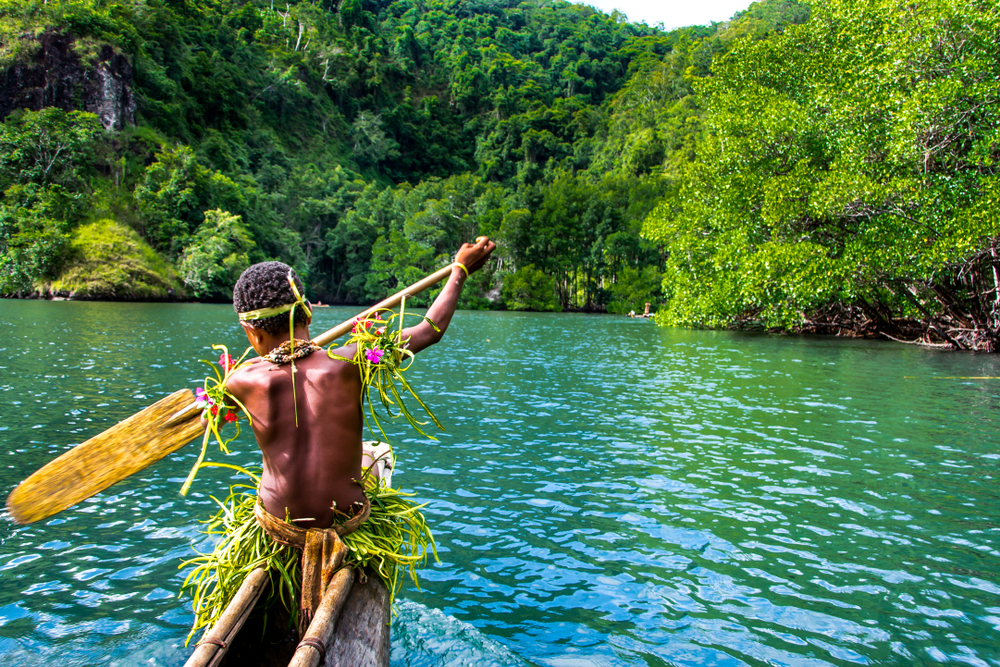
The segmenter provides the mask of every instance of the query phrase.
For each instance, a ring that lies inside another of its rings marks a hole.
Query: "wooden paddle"
[[[84,500],[158,461],[204,433],[199,418],[201,411],[194,406],[194,396],[190,389],[182,389],[157,402],[100,434],[73,448],[41,468],[16,487],[7,498],[7,509],[16,523],[27,524],[47,518]],[[362,318],[376,311],[394,308],[405,298],[418,294],[448,277],[456,264],[452,264],[424,278],[313,339],[315,343],[324,346],[349,332],[358,318]]]

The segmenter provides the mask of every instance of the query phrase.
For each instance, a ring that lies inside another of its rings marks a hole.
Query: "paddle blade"
[[[15,488],[7,499],[7,508],[14,520],[21,524],[28,524],[51,516],[80,502],[156,462],[203,433],[198,411],[183,413],[185,418],[177,419],[177,413],[193,403],[195,397],[188,388],[176,392],[70,450],[39,469]]]

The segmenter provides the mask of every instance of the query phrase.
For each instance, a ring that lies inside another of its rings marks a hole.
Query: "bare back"
[[[228,380],[227,389],[246,406],[253,419],[253,429],[263,454],[263,476],[259,495],[267,511],[283,519],[287,510],[292,519],[309,519],[296,524],[305,527],[326,527],[332,525],[336,517],[334,509],[349,513],[355,504],[364,504],[365,495],[361,485],[363,415],[361,397],[363,388],[358,368],[344,359],[332,359],[324,352],[318,351],[296,362],[295,386],[297,409],[293,400],[291,368],[256,359],[246,364]],[[484,265],[496,246],[484,236],[473,244],[463,244],[459,250],[449,279],[426,313],[427,320],[403,329],[400,335],[410,352],[417,353],[440,340],[452,319],[465,279]],[[258,354],[266,354],[288,340],[289,334],[257,328],[249,321],[240,321],[249,341]],[[310,340],[308,324],[295,324],[294,338]],[[347,359],[353,358],[357,348],[353,344],[335,348],[336,352]]]
[[[332,359],[322,350],[296,361],[296,390],[297,410],[293,397],[290,365],[277,366],[261,359],[250,362],[234,374],[227,385],[228,390],[246,406],[253,419],[253,429],[263,454],[263,474],[259,495],[267,512],[284,519],[286,510],[292,519],[313,519],[295,522],[301,527],[330,526],[336,517],[333,508],[349,513],[355,503],[364,503],[365,495],[357,480],[361,479],[363,424],[360,375],[356,367],[347,361]]]

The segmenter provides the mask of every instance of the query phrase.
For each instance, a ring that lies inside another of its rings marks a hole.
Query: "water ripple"
[[[666,330],[623,318],[459,312],[445,341],[414,365],[411,379],[448,428],[435,443],[397,427],[398,482],[426,501],[442,559],[422,572],[422,590],[405,589],[393,633],[393,667],[436,665],[783,665],[956,664],[1000,666],[1000,595],[997,386],[988,382],[934,380],[934,376],[996,376],[1000,360],[984,355],[947,354],[873,342]],[[205,471],[186,500],[176,493],[197,452],[185,449],[137,476],[46,522],[23,528],[7,522],[0,531],[0,656],[9,664],[181,665],[190,611],[173,596],[185,574],[176,568],[194,545],[209,547],[196,522],[213,510],[211,498],[231,479],[225,470]],[[195,385],[214,341],[242,347],[226,307],[16,302],[0,302],[0,345],[7,354],[0,394],[5,465],[0,466],[0,490],[6,493],[31,469],[178,387]],[[245,465],[259,457],[244,437],[230,460]],[[319,330],[351,314],[347,309],[317,311]],[[52,356],[22,355],[28,344]]]

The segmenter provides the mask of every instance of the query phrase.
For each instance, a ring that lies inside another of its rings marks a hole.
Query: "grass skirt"
[[[290,612],[293,628],[297,623],[301,585],[301,550],[274,542],[253,517],[260,477],[242,468],[254,483],[233,485],[225,501],[217,501],[221,510],[207,522],[206,534],[221,536],[212,553],[201,554],[181,564],[181,568],[195,566],[184,582],[181,594],[191,589],[195,619],[188,641],[200,630],[209,630],[222,614],[247,575],[258,567],[266,567],[271,575],[267,606],[279,602]],[[426,561],[429,546],[436,557],[434,540],[419,506],[409,500],[412,495],[393,489],[366,470],[363,481],[365,492],[371,503],[371,516],[354,532],[341,539],[349,549],[343,565],[358,568],[366,567],[386,584],[392,601],[399,589],[403,571],[407,570],[419,590],[416,567]]]

